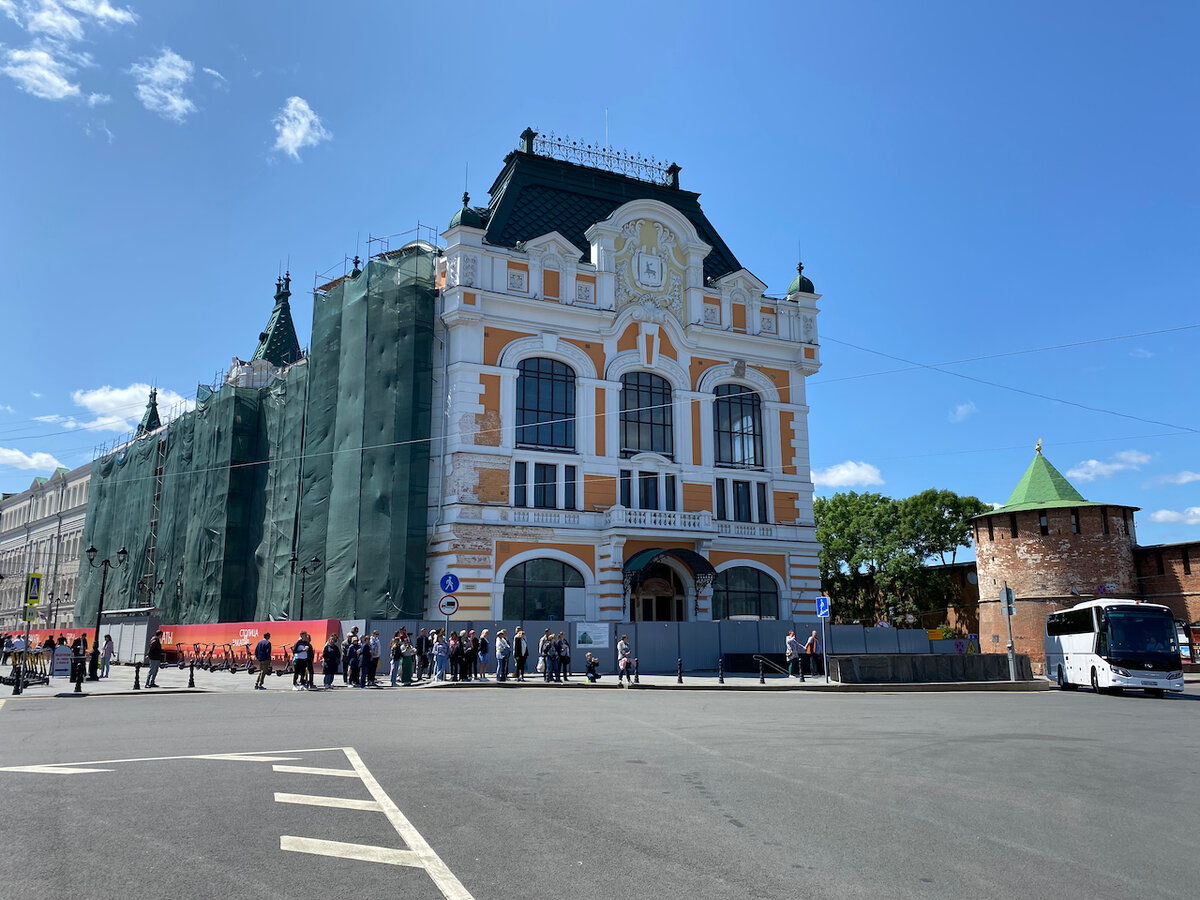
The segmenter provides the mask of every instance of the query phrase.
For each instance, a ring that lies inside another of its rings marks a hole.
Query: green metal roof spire
[[[1039,438],[1035,456],[1005,505],[994,512],[1008,512],[1032,509],[1050,508],[1086,505],[1091,505],[1042,454],[1041,443]]]
[[[815,293],[815,290],[812,281],[803,275],[803,271],[804,267],[802,261],[797,264],[797,275],[789,285],[787,291],[788,295],[798,292]]]
[[[259,342],[252,357],[253,360],[264,359],[279,367],[288,365],[300,359],[302,354],[290,312],[290,271],[276,281],[275,305],[266,328],[259,336]]]
[[[147,405],[142,419],[138,426],[136,435],[140,437],[142,435],[159,429],[162,425],[157,406],[157,393],[156,388],[151,388]]]

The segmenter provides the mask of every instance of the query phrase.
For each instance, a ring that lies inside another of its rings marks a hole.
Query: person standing
[[[819,646],[817,631],[813,630],[805,645],[804,650],[807,658],[809,674],[816,676],[818,673],[818,666],[817,657]]]
[[[114,652],[114,644],[111,635],[105,635],[104,642],[101,653],[101,669],[99,678],[107,678],[110,673],[111,660]]]
[[[626,683],[630,685],[633,683],[633,660],[627,634],[623,634],[616,648],[617,653],[618,671],[618,684],[622,684],[622,678],[626,679]]]
[[[568,681],[570,658],[570,644],[564,632],[560,631],[557,639],[555,643],[558,659],[558,667],[563,681]]]
[[[403,641],[402,632],[397,632],[390,643],[389,647],[391,664],[390,669],[390,686],[397,686],[400,672],[402,656],[401,651]]]
[[[501,683],[506,682],[511,654],[511,647],[507,638],[507,633],[505,629],[501,629],[497,632],[496,639],[496,654],[497,663],[496,680]]]
[[[293,658],[293,690],[308,690],[311,685],[311,670],[313,651],[307,632],[301,630],[299,638],[292,648]]]
[[[800,678],[800,680],[804,680],[804,676],[801,665],[801,648],[795,633],[794,629],[788,631],[785,641],[785,658],[787,663],[789,675]]]
[[[323,650],[322,657],[324,681],[324,689],[332,689],[335,673],[339,670],[341,653],[337,633],[331,633]]]
[[[147,658],[149,662],[149,670],[146,683],[147,688],[157,687],[156,680],[157,674],[161,665],[162,657],[162,647],[161,643],[163,632],[158,629],[151,640],[147,654]]]
[[[480,680],[487,681],[487,667],[489,656],[490,644],[488,638],[489,631],[483,628],[478,640],[477,665],[477,676]]]
[[[346,637],[341,647],[343,662],[343,683],[350,681],[349,673],[350,651],[351,644],[358,640],[358,627],[354,626]]]
[[[479,640],[474,630],[474,628],[462,634],[466,635],[464,648],[465,680],[470,681],[475,680],[478,674],[479,646]]]
[[[376,629],[371,635],[368,643],[370,656],[370,669],[369,676],[366,680],[370,686],[376,686],[377,682],[377,674],[382,654],[382,647],[379,637],[379,633]]]
[[[435,670],[434,675],[435,680],[439,681],[443,681],[446,677],[449,655],[449,646],[443,633],[440,630],[434,633],[433,642],[433,654]]]
[[[421,681],[423,673],[427,670],[432,642],[429,636],[427,636],[425,628],[420,628],[414,646],[416,653],[416,680]]]
[[[270,639],[270,633],[265,633],[256,645],[254,653],[258,672],[254,690],[265,690],[265,680],[272,668],[272,645]]]
[[[348,683],[352,686],[359,687],[360,675],[361,653],[362,648],[357,635],[352,635],[347,646],[344,659],[345,670]]]
[[[529,654],[529,646],[523,628],[518,626],[514,634],[513,655],[515,662],[515,669],[516,679],[522,683],[525,679],[525,671]]]

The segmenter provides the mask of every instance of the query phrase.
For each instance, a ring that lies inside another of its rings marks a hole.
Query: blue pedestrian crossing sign
[[[816,599],[818,617],[824,618],[828,618],[830,614],[830,598],[823,596],[821,596]]]
[[[452,594],[457,591],[460,586],[460,581],[458,577],[450,573],[446,573],[441,579],[439,583],[442,590],[445,594]]]
[[[26,601],[26,605],[38,605],[40,601],[43,578],[43,575],[39,573],[32,573],[27,576]]]

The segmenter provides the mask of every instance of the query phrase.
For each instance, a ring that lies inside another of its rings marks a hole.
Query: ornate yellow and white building
[[[450,220],[438,277],[442,289],[436,325],[427,610],[436,617],[442,575],[456,575],[461,613],[475,618],[658,621],[710,620],[731,617],[789,618],[814,611],[819,585],[813,518],[805,379],[821,365],[816,324],[818,294],[801,272],[784,298],[767,297],[764,283],[740,265],[701,210],[697,195],[679,188],[679,167],[657,169],[527,132],[493,184],[487,208],[464,207]]]

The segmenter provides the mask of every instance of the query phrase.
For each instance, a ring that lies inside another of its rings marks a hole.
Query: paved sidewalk
[[[618,683],[614,675],[604,675],[598,683],[588,684],[581,673],[562,683],[545,683],[540,676],[529,677],[523,682],[510,681],[500,684],[494,680],[467,682],[419,682],[407,687],[391,688],[386,673],[375,690],[384,692],[402,690],[583,690],[730,691],[848,693],[958,692],[962,691],[1017,692],[1048,690],[1054,686],[1041,678],[1030,682],[935,683],[923,684],[842,684],[811,676],[804,681],[784,676],[767,676],[761,685],[757,675],[726,675],[722,684],[715,673],[685,674],[681,685],[676,675],[643,674],[636,685],[626,687]],[[121,695],[135,696],[159,693],[252,693],[257,676],[243,672],[194,670],[195,688],[188,688],[189,670],[172,667],[161,668],[157,677],[158,688],[148,689],[144,686],[146,668],[141,669],[140,690],[134,691],[134,666],[114,666],[109,677],[96,682],[83,681],[81,693],[75,694],[75,685],[66,678],[54,678],[49,685],[26,686],[23,696],[30,698]],[[266,683],[270,692],[292,692],[291,674],[269,676]],[[357,690],[342,682],[340,674],[335,677],[333,691]],[[10,697],[11,688],[3,687],[0,691],[0,699]],[[321,689],[323,678],[319,673],[316,678],[317,690]]]

